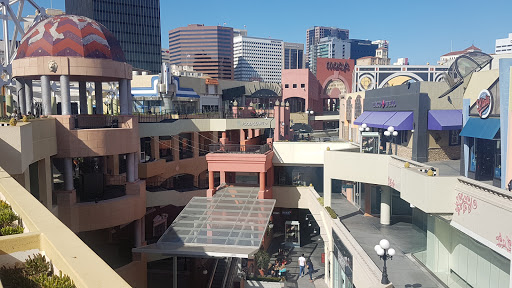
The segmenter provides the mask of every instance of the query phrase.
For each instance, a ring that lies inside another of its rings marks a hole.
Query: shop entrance
[[[495,145],[496,147],[495,141],[491,140],[483,139],[476,138],[477,145],[478,149],[476,149],[477,157],[477,163],[476,180],[485,181],[492,180],[494,175],[494,165]]]

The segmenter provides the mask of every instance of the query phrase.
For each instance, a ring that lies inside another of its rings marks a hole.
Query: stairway
[[[219,258],[218,262],[213,279],[212,284],[210,288],[223,288],[223,282],[226,271],[226,259],[224,258],[220,259]]]

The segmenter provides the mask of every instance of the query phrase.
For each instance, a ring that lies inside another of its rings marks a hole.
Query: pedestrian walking
[[[300,269],[299,277],[303,277],[305,274],[305,268],[304,270],[305,266],[306,260],[304,256],[304,254],[302,254],[302,256],[298,258],[298,261]]]
[[[313,282],[313,278],[312,275],[314,271],[314,267],[312,262],[309,258],[307,261],[307,265],[308,273],[310,278],[310,282]]]

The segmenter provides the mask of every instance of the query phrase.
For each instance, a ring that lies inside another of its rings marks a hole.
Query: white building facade
[[[281,83],[281,70],[283,67],[283,58],[284,42],[281,40],[241,36],[233,37],[234,67],[234,76],[235,80],[244,81],[255,81],[275,83]]]
[[[512,33],[509,33],[508,38],[497,39],[496,41],[495,52],[497,54],[501,54],[512,53]]]

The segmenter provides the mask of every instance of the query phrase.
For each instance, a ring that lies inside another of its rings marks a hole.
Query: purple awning
[[[428,113],[428,130],[455,130],[462,129],[462,114],[461,110],[430,110]]]
[[[368,127],[379,128],[383,128],[388,129],[386,128],[389,127],[384,125],[388,120],[396,114],[396,112],[382,112],[372,111],[370,115],[363,121],[361,122],[367,124]]]
[[[362,125],[360,124],[364,123],[363,121],[373,112],[368,111],[364,111],[354,122],[355,125]]]
[[[414,121],[413,116],[413,112],[409,112],[399,111],[401,112],[397,112],[385,123],[384,124],[382,128],[386,129],[391,126],[393,126],[395,130],[399,131],[404,130],[410,130],[414,129],[413,122]]]

